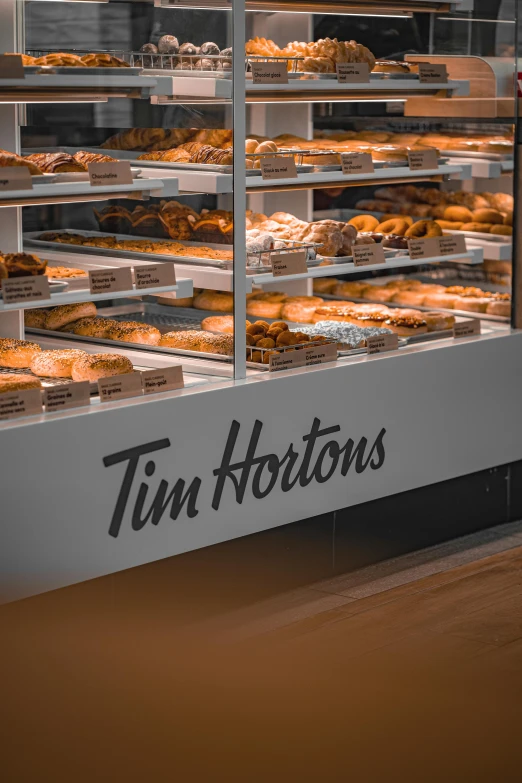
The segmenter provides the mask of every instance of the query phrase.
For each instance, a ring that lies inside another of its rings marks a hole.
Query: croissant
[[[189,152],[183,149],[175,148],[170,150],[160,153],[160,160],[172,162],[182,162],[187,163],[191,161],[191,156]]]
[[[87,168],[90,163],[107,162],[113,162],[114,158],[103,154],[84,151],[78,151],[72,157],[87,170]]]
[[[34,60],[34,65],[41,65],[63,67],[86,67],[81,58],[76,55],[65,53],[52,53],[38,58]]]
[[[45,173],[70,172],[81,172],[85,171],[84,165],[74,159],[74,157],[66,153],[34,153],[26,157],[28,160],[36,165]]]
[[[256,37],[246,42],[245,47],[245,53],[253,55],[264,55],[269,56],[280,55],[282,51],[275,43],[272,39]]]
[[[162,128],[131,128],[112,136],[101,145],[101,148],[123,150],[147,150],[154,144],[165,138],[168,131]]]
[[[81,57],[82,62],[88,67],[129,67],[128,63],[121,59],[105,53],[90,53]]]
[[[31,175],[40,175],[43,173],[39,166],[29,159],[29,157],[24,157],[4,150],[0,150],[0,167],[21,166],[25,166],[28,168]]]
[[[173,147],[176,147],[185,142],[188,142],[192,137],[194,132],[193,129],[170,129],[164,131],[164,135],[161,139],[157,140],[148,147],[148,151],[167,150]]]

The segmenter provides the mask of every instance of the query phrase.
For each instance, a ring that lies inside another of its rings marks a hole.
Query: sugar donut
[[[45,328],[49,330],[58,330],[72,322],[84,317],[91,316],[96,316],[97,312],[96,305],[92,302],[85,302],[83,303],[78,303],[58,306],[49,312],[46,318]]]
[[[405,233],[405,236],[411,238],[418,238],[442,236],[443,233],[441,227],[436,222],[427,220],[421,220],[414,223],[409,227]]]
[[[0,393],[3,393],[36,388],[41,388],[41,381],[34,376],[25,374],[13,373],[4,373],[0,375]]]
[[[461,206],[449,206],[444,210],[443,219],[447,221],[452,221],[457,222],[468,223],[473,220],[473,216],[471,211],[465,207]]]
[[[86,353],[74,362],[71,374],[74,381],[96,381],[101,378],[123,374],[133,373],[134,369],[132,363],[127,357],[122,355],[109,353],[100,353],[90,354]]]
[[[476,222],[490,224],[503,224],[503,216],[500,211],[494,209],[480,208],[482,209],[477,209],[472,212],[472,217],[470,222]]]
[[[62,350],[44,350],[36,353],[31,363],[30,368],[34,374],[42,377],[65,378],[71,378],[72,367],[76,360],[85,354],[85,352],[77,349],[64,349]]]
[[[375,232],[381,233],[386,235],[391,234],[402,236],[404,236],[410,227],[407,221],[401,218],[394,218],[381,223],[375,228]]]
[[[349,220],[347,224],[354,226],[358,231],[363,232],[370,232],[375,230],[379,223],[379,220],[375,217],[371,215],[357,215]]]
[[[0,338],[0,367],[4,367],[18,369],[30,367],[32,361],[35,355],[41,351],[41,347],[36,343],[16,339],[6,338]]]

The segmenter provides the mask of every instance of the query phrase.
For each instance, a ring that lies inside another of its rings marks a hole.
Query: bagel
[[[407,222],[401,218],[395,218],[383,222],[377,225],[374,232],[385,234],[385,235],[392,234],[402,236],[404,236],[406,232],[411,226]]]
[[[491,234],[511,236],[513,232],[512,226],[495,224],[491,228],[490,232]]]
[[[49,312],[46,318],[45,324],[45,328],[49,330],[59,330],[71,323],[82,318],[92,316],[96,316],[97,312],[96,305],[92,302],[79,303],[64,305],[59,305]]]
[[[44,377],[63,378],[70,378],[72,373],[72,367],[76,360],[85,355],[85,352],[77,349],[64,349],[60,350],[43,350],[35,354],[31,362],[30,367],[31,371],[36,375]]]
[[[449,206],[444,210],[443,219],[447,221],[453,221],[457,222],[468,223],[473,221],[473,216],[471,211],[465,207],[459,206]]]
[[[32,361],[35,355],[41,351],[41,347],[37,343],[11,338],[0,338],[0,367],[19,369],[30,367]]]
[[[85,354],[81,356],[73,363],[71,373],[73,380],[78,381],[88,380],[92,382],[104,377],[130,373],[134,371],[132,363],[126,356],[115,354],[106,353],[90,354]]]
[[[349,220],[347,224],[354,226],[358,231],[365,232],[369,232],[374,231],[379,224],[379,220],[375,217],[371,215],[357,215]]]
[[[503,216],[500,211],[494,209],[480,208],[482,209],[477,209],[472,212],[472,222],[484,223],[489,224],[503,224]]]
[[[411,238],[421,238],[442,236],[442,229],[436,222],[428,220],[421,220],[414,223],[409,227],[405,233],[405,236]]]
[[[490,233],[491,228],[491,224],[480,223],[476,222],[470,222],[464,223],[461,227],[461,231],[466,231],[482,233]]]
[[[463,224],[462,222],[452,221],[438,219],[434,221],[444,230],[460,230]]]

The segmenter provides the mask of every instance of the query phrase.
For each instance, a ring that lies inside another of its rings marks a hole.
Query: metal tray
[[[485,240],[485,241],[494,242],[501,244],[512,244],[513,239],[513,235],[502,235],[479,232],[456,230],[452,230],[444,229],[442,234],[447,235],[463,236],[470,239]]]
[[[40,380],[44,389],[47,388],[54,387],[75,382],[70,378],[48,378],[39,376],[32,372],[30,368],[10,368],[0,367],[0,379],[2,374],[11,374],[11,373],[23,375],[30,375]],[[98,394],[98,387],[96,382],[90,382],[90,395]],[[44,334],[44,332],[39,329],[39,334]],[[51,334],[60,334],[62,333],[54,332]]]
[[[24,232],[24,244],[30,247],[35,247],[58,252],[61,248],[65,251],[87,255],[100,255],[131,260],[148,260],[169,261],[179,264],[197,265],[223,269],[231,269],[234,262],[225,260],[200,258],[191,256],[179,257],[171,255],[121,250],[116,250],[111,248],[91,247],[86,248],[78,245],[39,240],[38,237],[45,231]],[[62,229],[62,233],[80,233],[85,236],[98,237],[110,236],[119,239],[161,241],[170,241],[164,239],[149,237],[142,237],[134,235],[127,235],[84,230]],[[196,247],[205,246],[220,250],[228,249],[232,246],[207,243],[188,242],[184,240],[183,244]]]
[[[49,280],[50,293],[52,294],[57,293],[64,290],[68,288],[69,283],[64,281]],[[13,279],[23,280],[31,276],[27,275],[28,276],[21,276],[17,278],[10,278]],[[4,298],[3,297],[1,287],[1,282],[0,285],[0,299]],[[38,306],[38,302],[35,300],[35,306]]]
[[[445,149],[443,153],[449,157],[460,157],[474,159],[479,159],[500,162],[513,161],[514,157],[513,154],[489,153],[474,151],[462,151]]]
[[[144,70],[140,67],[92,67],[70,66],[39,66],[32,65],[28,66],[24,66],[24,74],[50,74],[65,75],[106,76],[116,76],[120,75],[131,76],[137,76]]]
[[[48,184],[55,181],[59,175],[52,173],[46,173],[39,175],[32,175],[31,180],[33,184]]]
[[[353,265],[353,257],[349,256],[338,256],[332,257],[322,256],[318,257],[319,259],[329,261],[333,265],[340,265],[349,264]],[[384,250],[384,255],[386,259],[394,257],[402,252],[408,252],[393,248],[389,248]],[[339,274],[342,274],[341,270],[339,270]],[[363,268],[361,266],[361,271]]]

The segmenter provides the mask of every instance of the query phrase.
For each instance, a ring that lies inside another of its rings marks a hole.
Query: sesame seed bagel
[[[55,308],[48,313],[45,324],[45,329],[56,331],[66,326],[70,323],[84,317],[91,316],[96,316],[97,312],[96,305],[92,302],[85,302],[66,305],[61,305]]]
[[[71,378],[72,367],[76,360],[85,354],[85,352],[77,349],[64,349],[62,350],[43,350],[36,354],[31,363],[30,367],[32,372],[36,375],[44,377]]]
[[[8,338],[0,338],[0,367],[17,368],[26,368],[30,366],[35,354],[41,351],[41,347],[36,343],[20,340]]]
[[[35,388],[41,388],[41,381],[37,378],[31,375],[11,373],[7,373],[3,374],[0,374],[0,393],[10,392]]]
[[[127,357],[117,354],[104,353],[88,354],[86,353],[74,362],[71,374],[74,381],[96,381],[101,378],[123,374],[132,373],[133,369],[132,363]]]

